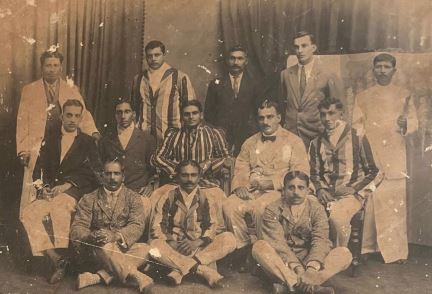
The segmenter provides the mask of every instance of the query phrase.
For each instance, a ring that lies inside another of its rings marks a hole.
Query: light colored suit
[[[44,137],[45,129],[47,118],[47,108],[49,107],[44,84],[43,78],[25,86],[22,91],[17,120],[16,138],[17,150],[17,154],[26,151],[31,152],[29,165],[24,170],[23,188],[21,197],[20,216],[23,210],[35,197],[35,192],[32,185],[32,176],[40,146]],[[85,105],[84,101],[77,87],[69,84],[60,79],[59,91],[58,96],[58,101],[61,107],[69,99],[76,99],[80,101]],[[91,135],[95,132],[98,132],[92,116],[88,110],[84,109],[82,122],[79,127],[86,134]]]

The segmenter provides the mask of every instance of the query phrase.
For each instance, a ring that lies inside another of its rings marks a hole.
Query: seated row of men
[[[214,179],[229,154],[223,131],[205,124],[202,120],[202,105],[194,99],[181,105],[183,127],[168,130],[163,142],[153,155],[150,149],[152,139],[134,126],[134,112],[127,101],[119,101],[116,107],[117,134],[104,137],[97,148],[91,137],[80,132],[79,128],[84,108],[79,100],[67,100],[62,107],[60,131],[47,133],[40,150],[33,174],[34,180],[41,179],[40,197],[25,208],[22,215],[22,221],[28,234],[33,255],[47,255],[56,267],[49,282],[56,283],[64,276],[68,262],[65,251],[69,243],[69,231],[71,241],[93,248],[102,265],[96,274],[84,273],[79,276],[79,287],[103,281],[107,284],[115,277],[124,282],[131,281],[138,284],[140,291],[147,291],[153,283],[151,279],[136,269],[150,258],[173,269],[167,276],[174,285],[180,284],[183,276],[191,272],[203,276],[211,286],[217,285],[222,276],[210,265],[238,248],[239,263],[244,264],[250,251],[265,270],[278,278],[273,292],[298,291],[302,293],[334,293],[329,289],[318,285],[350,264],[351,255],[346,247],[350,233],[350,219],[360,207],[363,192],[378,173],[367,138],[359,134],[343,121],[343,105],[338,99],[326,98],[319,103],[320,118],[327,131],[312,142],[310,150],[310,163],[303,143],[299,137],[280,127],[281,113],[277,102],[264,101],[257,111],[258,132],[245,141],[236,160],[231,195],[227,198]],[[151,166],[166,173],[166,181],[176,180],[153,191]],[[338,248],[330,251],[329,227],[324,205],[331,201],[330,230],[333,241]],[[249,231],[248,215],[255,225],[258,242],[251,248],[253,239]],[[136,242],[141,238],[148,239],[144,227],[150,228],[150,246]],[[53,236],[48,235],[44,223],[48,215],[51,220]],[[310,188],[315,189],[321,204],[315,198],[307,197]],[[309,172],[313,186],[309,187]]]

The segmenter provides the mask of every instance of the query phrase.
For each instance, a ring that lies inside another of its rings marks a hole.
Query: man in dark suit
[[[215,79],[209,83],[205,104],[204,118],[209,123],[217,127],[223,128],[225,130],[228,143],[233,147],[233,155],[237,156],[244,141],[256,131],[254,120],[254,112],[258,106],[258,100],[260,93],[257,82],[245,71],[248,61],[247,51],[241,45],[230,48],[227,62],[228,66],[228,74],[221,79]]]
[[[82,198],[77,206],[77,212],[71,227],[71,239],[75,241],[74,246],[80,257],[84,257],[84,253],[90,251],[96,260],[92,259],[93,264],[99,265],[97,273],[86,272],[79,274],[77,284],[78,289],[103,282],[108,286],[116,277],[121,283],[132,282],[138,285],[140,293],[149,293],[154,281],[150,278],[136,269],[146,262],[150,247],[145,243],[138,243],[145,227],[149,222],[151,206],[149,200],[145,197],[144,206],[139,194],[124,186],[124,169],[121,160],[108,161],[104,163],[103,180],[103,186]]]
[[[45,255],[51,260],[56,268],[48,282],[55,283],[63,278],[68,263],[64,255],[64,249],[68,248],[69,240],[69,232],[72,214],[75,210],[75,205],[82,195],[91,191],[97,187],[97,176],[101,169],[96,145],[93,138],[81,132],[78,128],[82,118],[84,107],[80,101],[75,99],[64,102],[61,116],[62,127],[56,131],[46,134],[33,173],[33,184],[39,191],[39,199],[28,205],[24,210],[21,220],[28,235],[33,255]],[[53,235],[50,235],[44,225],[51,219]]]
[[[285,106],[285,120],[284,127],[295,134],[301,137],[308,150],[310,141],[323,131],[324,129],[321,123],[317,106],[320,101],[325,97],[330,96],[339,99],[344,102],[342,83],[336,75],[328,71],[313,55],[317,49],[313,35],[307,32],[298,32],[293,40],[295,50],[298,60],[297,64],[286,69],[281,72],[280,81],[280,98]]]
[[[104,162],[108,159],[118,158],[122,160],[124,165],[125,180],[124,183],[127,187],[140,194],[148,197],[153,190],[152,177],[155,173],[154,168],[150,166],[150,158],[156,147],[155,139],[151,135],[140,130],[135,127],[135,113],[131,107],[131,103],[127,100],[120,99],[116,101],[115,112],[115,116],[117,123],[116,129],[108,133],[99,143],[99,150],[102,162]]]

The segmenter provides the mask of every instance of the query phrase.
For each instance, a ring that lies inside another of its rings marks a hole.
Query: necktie
[[[115,202],[114,204],[114,199],[115,197],[114,192],[111,192],[109,195],[109,206],[112,208],[114,208]]]
[[[51,104],[55,103],[56,98],[55,87],[54,85],[50,85],[48,86],[49,98],[49,103]]]
[[[262,140],[263,142],[268,141],[274,142],[276,140],[276,136],[262,136]]]
[[[239,76],[235,76],[233,77],[234,81],[233,89],[235,96],[235,98],[237,98],[239,91],[239,83],[240,81]]]
[[[306,86],[306,78],[305,67],[303,66],[301,66],[300,84],[300,88],[299,86],[300,92],[300,96],[302,97],[304,93]]]

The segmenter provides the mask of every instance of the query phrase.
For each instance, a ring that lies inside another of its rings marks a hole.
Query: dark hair
[[[165,46],[161,41],[155,40],[151,40],[153,41],[148,42],[146,46],[145,47],[145,51],[147,54],[147,51],[151,49],[160,48],[163,54],[165,54],[166,50]]]
[[[318,108],[319,110],[323,108],[326,109],[328,109],[332,106],[330,105],[335,105],[337,110],[343,110],[344,106],[340,99],[333,97],[327,97],[323,99],[322,99],[318,105]]]
[[[386,62],[390,62],[394,68],[396,65],[396,59],[393,55],[386,53],[382,53],[375,56],[375,58],[373,60],[373,64],[375,67],[376,63],[386,61]]]
[[[114,104],[114,109],[119,105],[125,103],[129,104],[132,110],[134,111],[133,109],[131,100],[126,98],[119,97],[118,99],[115,99]]]
[[[107,157],[103,162],[103,167],[105,170],[105,165],[109,164],[114,163],[118,164],[121,168],[122,172],[124,172],[125,166],[124,167],[124,162],[123,158],[119,157]]]
[[[181,105],[181,112],[183,112],[184,108],[188,107],[189,106],[193,106],[197,107],[200,112],[202,112],[202,106],[201,102],[195,99],[194,100],[190,100],[182,102]]]
[[[309,186],[309,176],[303,172],[301,171],[296,170],[292,171],[289,171],[285,176],[283,181],[284,185],[285,186],[286,186],[288,182],[296,178],[297,178],[306,182],[306,186]]]
[[[178,175],[183,167],[190,165],[198,169],[199,174],[201,174],[201,167],[197,161],[188,159],[190,160],[184,160],[182,161],[176,166],[175,171],[177,175]]]
[[[300,31],[298,32],[294,35],[294,36],[292,40],[294,43],[294,40],[305,36],[309,36],[310,39],[312,44],[317,44],[315,43],[315,39],[314,35],[306,31]]]
[[[272,100],[267,99],[263,101],[258,108],[258,110],[261,110],[267,108],[275,108],[276,112],[276,113],[280,115],[282,112],[279,103],[273,100]]]
[[[229,55],[230,53],[240,51],[244,53],[246,57],[247,55],[248,57],[248,53],[247,50],[243,47],[240,45],[238,44],[234,46],[229,49],[228,51]]]
[[[56,51],[47,50],[42,53],[40,57],[40,63],[42,67],[46,59],[51,58],[59,58],[61,65],[63,62],[64,57],[63,56],[60,52]]]
[[[81,107],[81,112],[83,111],[84,107],[85,106],[81,103],[82,102],[76,99],[69,99],[63,104],[62,108],[62,112],[64,112],[65,108],[68,106],[74,106]]]

